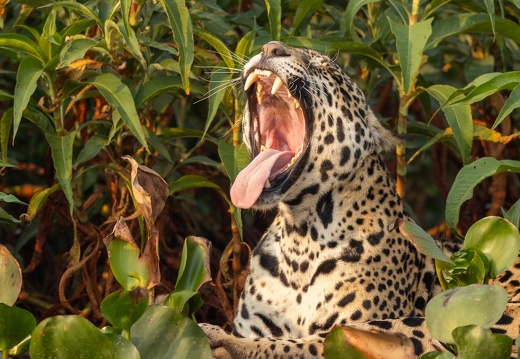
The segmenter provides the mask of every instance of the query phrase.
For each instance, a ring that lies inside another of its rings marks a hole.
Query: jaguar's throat
[[[248,100],[248,110],[249,118],[243,118],[250,124],[251,134],[246,134],[251,140],[251,163],[239,173],[231,189],[231,198],[234,205],[240,208],[250,208],[255,204],[263,191],[272,191],[283,183],[290,174],[292,167],[305,147],[306,129],[304,112],[300,103],[281,78],[271,71],[254,69],[247,76],[244,87]]]

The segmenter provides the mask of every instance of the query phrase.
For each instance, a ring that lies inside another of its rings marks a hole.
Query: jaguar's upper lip
[[[248,208],[254,204],[263,190],[270,191],[274,190],[285,181],[306,145],[306,123],[303,108],[297,97],[299,93],[295,87],[291,85],[289,80],[269,69],[263,68],[253,68],[245,77],[245,90],[248,96],[249,118],[251,133],[246,135],[250,136],[252,162],[239,175],[235,181],[231,192],[233,203],[242,208]],[[244,200],[238,198],[247,198]]]

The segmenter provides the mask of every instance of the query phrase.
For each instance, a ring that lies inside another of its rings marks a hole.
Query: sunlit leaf
[[[445,103],[455,91],[456,89],[447,85],[433,85],[426,89],[439,103],[442,108],[448,123],[452,130],[460,151],[463,162],[465,164],[469,163],[473,137],[473,120],[470,108],[468,104],[460,104],[456,106],[444,107]]]
[[[520,107],[520,85],[517,85],[512,91],[506,101],[504,105],[496,119],[492,127],[494,129],[514,110]]]
[[[177,180],[170,183],[169,186],[169,194],[172,195],[177,192],[189,189],[196,188],[211,188],[216,190],[221,191],[220,187],[213,182],[204,177],[196,175],[186,175]]]
[[[399,57],[399,62],[403,79],[402,82],[402,89],[406,95],[411,92],[421,64],[423,60],[423,52],[428,39],[432,32],[431,25],[433,18],[407,25],[398,23],[389,18],[388,20],[392,31],[396,38],[396,44]]]
[[[324,0],[303,0],[298,2],[298,6],[294,15],[291,33],[293,35],[295,34],[297,29],[301,26],[304,19],[310,19],[313,14],[319,10],[322,6]],[[278,21],[279,25],[281,22],[279,19]],[[275,39],[279,41],[279,37]],[[266,1],[266,3],[272,1]]]
[[[379,1],[380,0],[352,0],[348,2],[344,17],[345,19],[345,23],[347,27],[347,34],[356,42],[361,43],[361,40],[354,28],[354,20],[356,16],[362,7],[368,4]]]
[[[453,254],[450,258],[453,264],[445,266],[441,271],[444,283],[446,283],[448,288],[460,287],[472,284],[483,284],[488,277],[487,276],[491,267],[490,262],[485,254],[480,249],[470,247],[472,248],[466,248]]]
[[[21,53],[25,55],[29,55],[35,59],[39,60],[40,64],[44,62],[44,56],[41,52],[40,48],[36,43],[26,36],[20,34],[12,33],[4,33],[0,35],[0,48],[4,48],[15,51],[18,53]]]
[[[3,303],[0,303],[0,351],[10,349],[21,342],[23,340],[32,332],[36,325],[36,320],[30,312],[24,309],[16,307],[12,307]]]
[[[77,10],[87,16],[87,18],[95,20],[102,30],[104,28],[103,23],[91,10],[90,8],[80,3],[75,2],[71,1],[61,1],[59,2],[53,3],[43,6],[41,6],[41,8],[52,7],[56,6],[74,9]]]
[[[269,30],[270,36],[272,40],[279,40],[281,32],[281,4],[280,0],[264,0],[268,16],[269,22]]]
[[[117,110],[124,122],[137,139],[145,148],[148,152],[148,147],[144,133],[136,108],[132,93],[131,93],[129,88],[117,77],[111,73],[105,73],[95,77],[87,82],[95,86],[105,98],[109,104]]]
[[[497,284],[489,285],[474,285],[450,289],[439,294],[432,298],[428,303],[426,307],[426,323],[432,337],[446,343],[455,343],[452,332],[455,328],[468,325],[479,325],[486,329],[491,327],[501,318],[508,301],[507,293],[503,287]]]
[[[97,45],[98,41],[88,38],[78,37],[80,38],[74,38],[67,42],[63,48],[60,53],[59,59],[59,63],[56,69],[60,69],[65,67],[69,65],[73,62],[80,59],[84,58],[86,52],[93,47]]]
[[[512,223],[515,227],[520,228],[520,199],[518,199],[509,209],[507,212],[503,211],[503,217]]]
[[[102,315],[106,319],[117,328],[127,331],[130,331],[131,326],[139,319],[148,307],[149,299],[149,292],[146,288],[138,287],[131,291],[123,290],[116,291],[105,297],[101,303],[100,308]]]
[[[0,303],[3,303],[9,306],[13,305],[16,301],[20,292],[22,283],[22,273],[19,264],[6,247],[0,244],[0,288],[3,288],[0,292]]]
[[[181,68],[181,77],[186,94],[190,93],[189,75],[194,57],[194,43],[191,19],[188,9],[184,0],[160,0],[161,3],[167,15],[170,26],[172,28],[175,41],[179,47],[179,60]]]
[[[458,349],[458,359],[492,358],[495,359],[508,359],[511,357],[512,345],[512,339],[506,335],[502,334],[493,334],[491,330],[474,325],[456,328],[453,331],[453,337]]]
[[[455,229],[459,218],[460,208],[462,204],[473,196],[473,188],[485,179],[493,175],[504,172],[515,172],[520,173],[520,161],[508,160],[497,160],[491,157],[483,157],[463,167],[457,175],[448,195],[446,205],[446,222],[449,227]]]
[[[36,89],[38,80],[42,75],[44,67],[40,61],[28,55],[19,65],[17,75],[14,93],[13,116],[13,143],[16,136],[21,120],[23,112],[26,108],[32,96]]]
[[[208,114],[204,131],[204,135],[207,133],[220,105],[226,94],[228,88],[230,88],[230,81],[232,77],[232,74],[225,73],[221,72],[213,72],[210,79],[210,85],[208,91],[210,95],[209,100],[209,105]]]
[[[76,131],[72,131],[63,136],[58,136],[50,133],[46,133],[46,138],[50,146],[55,170],[56,170],[56,176],[69,203],[69,212],[72,218],[74,206],[74,199],[73,199],[71,182],[72,176],[72,168],[73,146],[74,140],[76,135]]]
[[[481,219],[472,225],[466,234],[464,244],[464,248],[477,248],[489,256],[491,264],[491,277],[495,278],[501,273],[508,269],[517,259],[520,249],[520,234],[518,228],[507,220],[500,217],[492,216]]]
[[[141,86],[135,97],[135,103],[136,107],[140,107],[143,103],[155,97],[167,92],[174,90],[183,89],[181,78],[177,76],[162,76],[160,77],[155,77],[151,79],[142,85]]]
[[[183,314],[183,315],[188,316],[194,313],[203,306],[203,302],[201,296],[199,292],[187,290],[177,290],[177,289],[169,294],[165,300],[164,304],[171,308],[176,310]]]
[[[208,240],[202,237],[197,237],[191,236],[186,238],[183,247],[177,280],[175,285],[176,290],[183,290],[198,291],[201,285],[211,280],[210,258],[211,244]]]
[[[224,42],[218,37],[208,31],[201,28],[194,28],[193,31],[196,36],[202,39],[207,42],[218,52],[228,68],[231,69],[235,68],[234,56]]]
[[[61,188],[60,184],[57,183],[51,187],[44,190],[40,190],[33,194],[29,203],[27,213],[21,215],[21,219],[25,222],[31,222],[38,213],[41,207],[47,198],[53,193],[57,190]]]

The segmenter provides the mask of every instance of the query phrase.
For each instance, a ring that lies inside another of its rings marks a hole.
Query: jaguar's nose
[[[280,42],[274,41],[273,41],[263,45],[262,51],[264,56],[271,56],[275,57],[285,56],[289,56],[291,55],[289,47]]]

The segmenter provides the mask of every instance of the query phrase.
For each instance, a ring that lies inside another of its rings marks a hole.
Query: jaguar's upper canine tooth
[[[251,86],[254,82],[256,82],[259,76],[255,72],[251,72],[248,76],[245,83],[244,90],[247,91]]]
[[[273,83],[272,89],[271,90],[271,94],[274,95],[282,85],[283,83],[281,79],[277,76]]]
[[[264,188],[270,188],[271,186],[270,182],[268,181],[270,180],[266,180],[265,185],[264,183]]]

